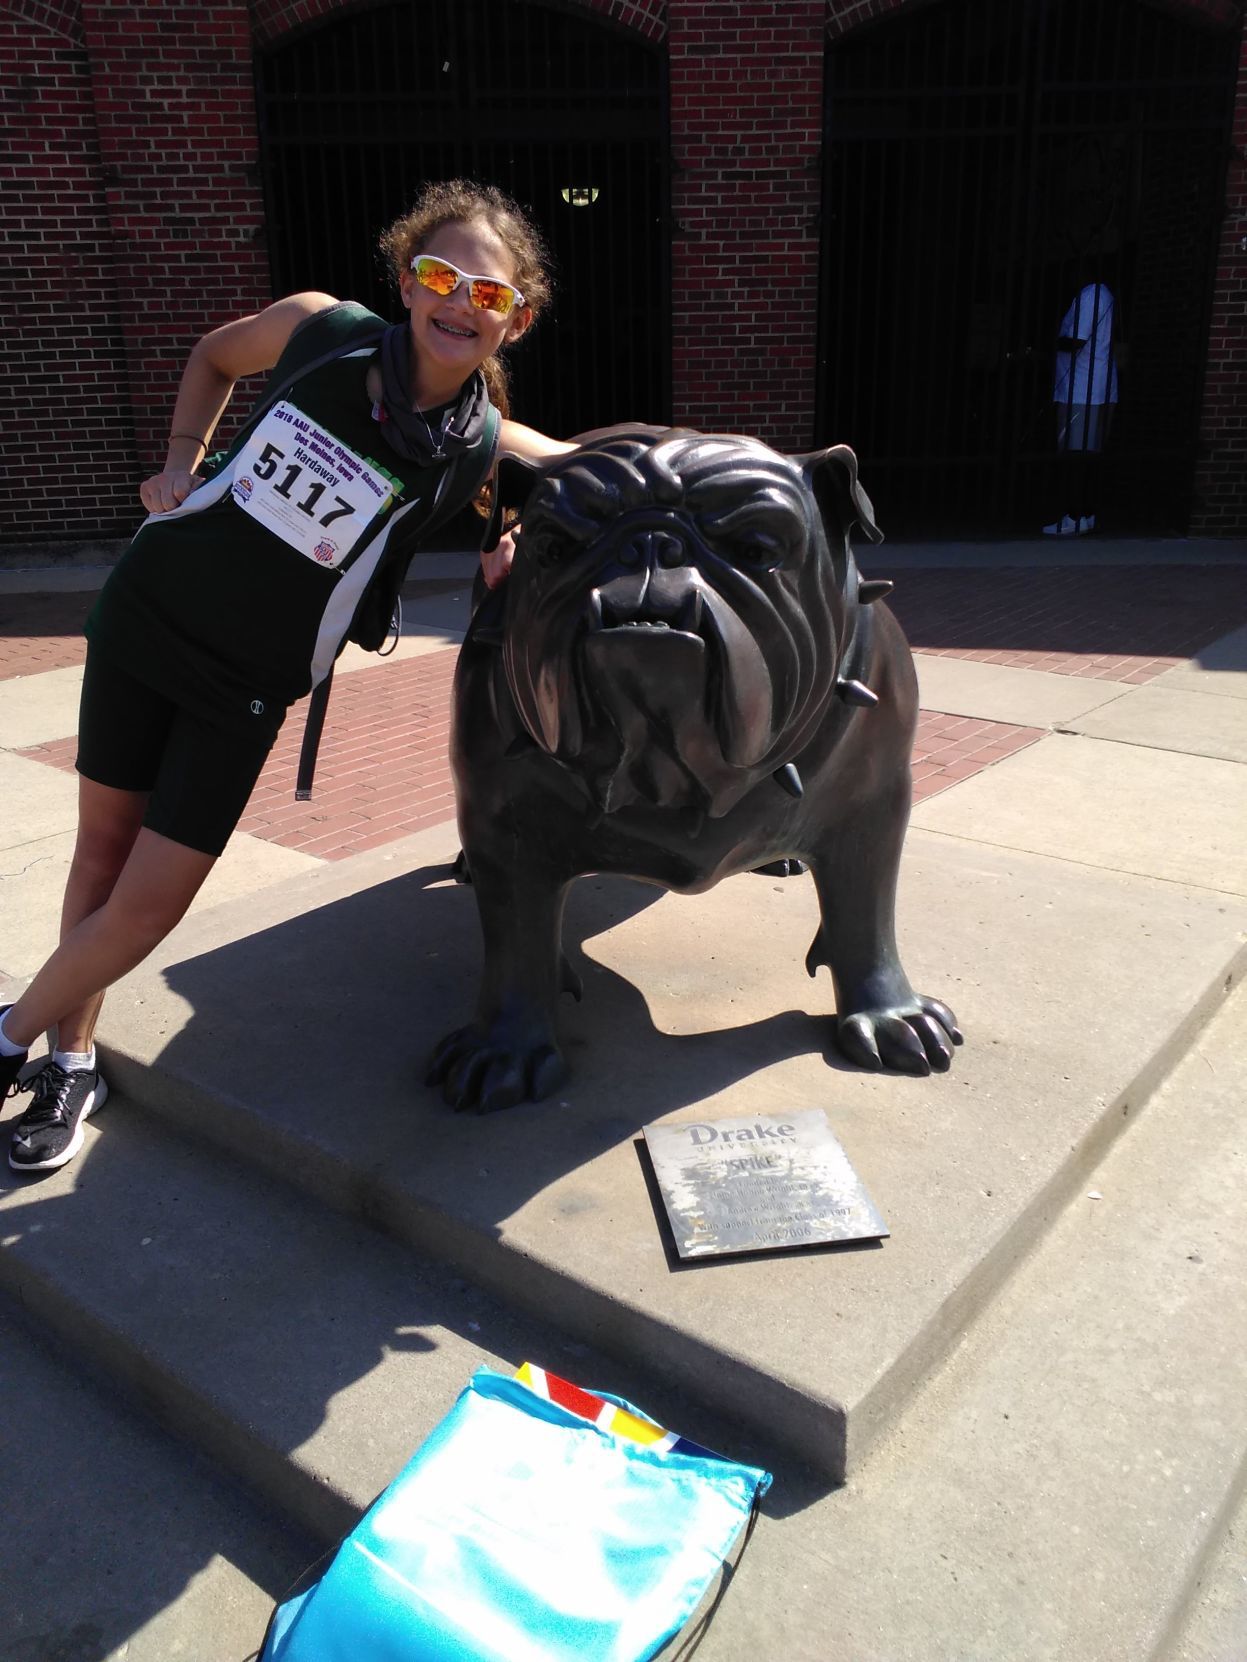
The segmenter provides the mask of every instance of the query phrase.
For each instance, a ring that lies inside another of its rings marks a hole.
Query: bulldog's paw
[[[867,1009],[840,1015],[837,1021],[838,1046],[849,1060],[870,1071],[888,1068],[916,1075],[947,1071],[951,1065],[953,1048],[964,1041],[952,1011],[939,1000],[916,994],[911,1001],[883,1009]]]
[[[512,1027],[503,1032],[497,1026],[484,1033],[474,1027],[464,1027],[446,1036],[433,1053],[426,1072],[426,1084],[441,1085],[444,1100],[457,1112],[487,1113],[509,1108],[525,1101],[542,1101],[567,1078],[567,1067],[556,1045],[543,1036],[517,1037]]]

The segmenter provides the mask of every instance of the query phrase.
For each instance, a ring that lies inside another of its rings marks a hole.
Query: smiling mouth
[[[455,326],[436,319],[432,319],[433,327],[442,332],[447,334],[456,339],[468,340],[476,338],[476,331],[466,328]]]

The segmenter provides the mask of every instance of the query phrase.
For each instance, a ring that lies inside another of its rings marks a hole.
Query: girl
[[[572,448],[510,421],[499,352],[526,332],[550,293],[541,241],[519,209],[496,189],[455,181],[432,186],[381,238],[409,318],[389,328],[362,307],[316,292],[299,293],[209,333],[193,348],[176,399],[165,467],[140,487],[149,516],[107,583],[90,618],[79,730],[79,828],[62,911],[60,944],[19,1000],[0,1013],[0,1095],[31,1089],[34,1098],[14,1127],[9,1160],[18,1172],[46,1171],[66,1164],[83,1145],[82,1121],[106,1098],[92,1039],[106,987],[141,962],[182,918],[236,825],[291,702],[324,677],[343,644],[368,580],[387,553],[404,561],[435,506],[444,518],[448,483],[469,496],[492,464],[501,414],[501,448],[534,462]],[[266,405],[217,465],[196,473],[237,379],[275,368]],[[37,1034],[56,1025],[58,1047],[35,1077],[18,1086],[18,1073]],[[510,551],[483,558],[487,583],[501,581]]]

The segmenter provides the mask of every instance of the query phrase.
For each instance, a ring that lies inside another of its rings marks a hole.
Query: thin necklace
[[[439,434],[436,440],[432,428],[423,411],[417,408],[416,412],[420,417],[428,435],[433,460],[440,460],[445,458],[445,441],[451,413],[449,407],[444,413]]]

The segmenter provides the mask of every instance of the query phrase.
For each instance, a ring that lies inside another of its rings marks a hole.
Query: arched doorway
[[[558,436],[621,419],[665,420],[670,405],[669,202],[665,57],[661,51],[591,17],[545,6],[480,0],[401,0],[347,13],[262,53],[256,82],[274,294],[312,287],[360,300],[387,316],[397,316],[396,300],[375,250],[378,233],[430,179],[465,176],[498,184],[532,212],[555,256],[556,301],[512,359],[516,417]]]
[[[943,0],[827,50],[819,434],[858,447],[866,481],[889,529],[940,534],[1032,534],[1061,511],[1055,472],[1054,356],[1061,317],[1084,284],[1105,284],[1114,294],[1121,391],[1098,482],[1103,530],[1178,532],[1188,521],[1217,232],[1220,225],[1236,58],[1234,34],[1135,0]]]

